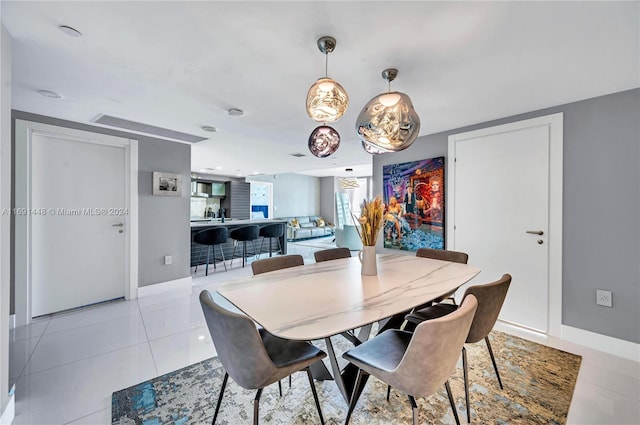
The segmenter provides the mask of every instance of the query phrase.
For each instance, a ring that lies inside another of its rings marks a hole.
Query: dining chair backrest
[[[297,254],[293,254],[291,255],[287,255],[257,260],[251,263],[253,275],[256,275],[282,269],[304,265],[304,261],[302,256]]]
[[[232,379],[242,387],[246,389],[259,389],[272,382],[271,379],[276,369],[267,352],[254,322],[246,316],[229,311],[218,304],[207,290],[200,292],[200,301],[207,324],[221,364]]]
[[[468,254],[463,252],[447,250],[441,250],[426,248],[419,248],[416,252],[416,256],[419,257],[435,259],[440,260],[453,262],[466,264],[468,260]]]
[[[466,341],[468,343],[475,343],[485,338],[492,330],[496,322],[502,306],[506,297],[512,278],[510,274],[505,274],[498,280],[489,284],[471,286],[466,289],[464,298],[472,294],[478,301],[478,307]]]
[[[478,303],[474,296],[468,296],[455,312],[439,318],[422,322],[416,328],[401,361],[386,382],[394,388],[416,397],[428,397],[439,389],[448,379],[455,368],[474,316]]]
[[[321,262],[328,261],[345,258],[351,258],[351,251],[345,247],[341,248],[332,248],[314,252],[315,262]]]

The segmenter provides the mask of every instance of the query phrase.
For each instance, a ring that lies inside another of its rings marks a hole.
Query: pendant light
[[[362,141],[362,146],[365,151],[370,154],[377,155],[382,154],[386,152],[373,145],[368,143],[363,140]]]
[[[308,115],[314,120],[319,122],[328,123],[334,122],[341,118],[347,109],[349,100],[348,96],[344,88],[336,81],[328,77],[327,71],[328,67],[328,54],[334,51],[336,44],[335,38],[328,36],[324,36],[317,40],[317,45],[320,51],[325,54],[325,77],[319,79],[312,85],[307,94],[306,107]]]
[[[397,77],[398,69],[387,69],[382,72],[382,76],[389,84],[389,92],[379,94],[368,102],[358,116],[356,123],[356,130],[360,138],[365,142],[384,152],[394,152],[401,151],[409,147],[418,136],[420,127],[420,120],[409,97],[405,94],[400,92],[391,92],[390,83]]]
[[[313,131],[309,137],[308,146],[311,153],[315,156],[320,158],[324,158],[334,153],[338,149],[340,142],[340,136],[338,132],[330,126],[322,125],[313,130]]]

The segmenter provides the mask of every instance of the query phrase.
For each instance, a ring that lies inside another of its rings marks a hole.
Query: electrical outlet
[[[612,307],[612,293],[611,291],[601,290],[596,290],[596,304],[608,307]]]
[[[172,256],[170,255],[166,255],[164,258],[164,264],[167,265],[171,265],[172,263]]]

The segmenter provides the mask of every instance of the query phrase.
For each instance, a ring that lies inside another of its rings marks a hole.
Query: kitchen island
[[[285,255],[287,250],[286,231],[286,220],[264,219],[236,219],[230,218],[223,223],[218,219],[210,219],[192,220],[191,225],[191,267],[206,264],[207,258],[207,246],[198,244],[193,241],[194,235],[199,232],[214,227],[225,226],[229,232],[237,228],[248,225],[257,225],[261,227],[279,222],[283,227],[283,236],[279,238],[283,253]],[[279,248],[275,237],[269,245],[269,239],[266,239],[263,244],[262,238],[255,240],[256,250],[260,251],[260,244],[263,246],[261,253],[278,252]],[[230,260],[233,252],[234,240],[229,238],[227,243],[221,244],[224,254],[225,259]],[[253,254],[253,244],[249,242],[247,245],[247,252]],[[221,262],[220,248],[216,245],[216,258]],[[236,250],[236,256],[242,254],[242,248],[240,245]],[[210,260],[213,261],[213,255]]]

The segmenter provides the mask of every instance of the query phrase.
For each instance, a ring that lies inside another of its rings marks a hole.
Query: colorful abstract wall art
[[[383,197],[387,209],[385,217],[384,236],[384,247],[411,251],[415,251],[420,248],[444,249],[444,156],[423,160],[383,166]]]

